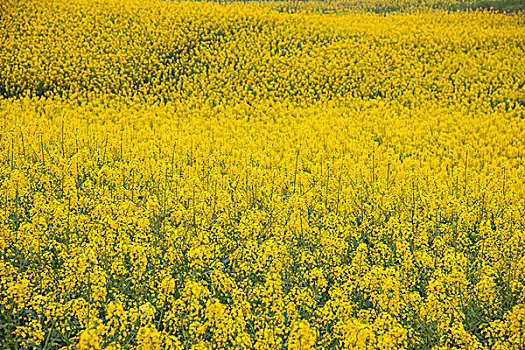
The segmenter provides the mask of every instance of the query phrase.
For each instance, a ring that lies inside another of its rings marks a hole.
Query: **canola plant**
[[[466,349],[525,349],[525,22],[522,12],[451,11],[421,7],[379,15],[358,7],[323,13],[318,2],[289,12],[274,3],[226,3],[120,0],[9,0],[0,6],[0,349]]]

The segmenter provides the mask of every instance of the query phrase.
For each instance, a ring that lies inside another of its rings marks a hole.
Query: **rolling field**
[[[166,349],[525,349],[525,17],[519,0],[507,11],[472,10],[475,1],[402,0],[346,2],[235,2],[231,3],[136,0],[9,0],[0,4],[0,349],[143,350]]]

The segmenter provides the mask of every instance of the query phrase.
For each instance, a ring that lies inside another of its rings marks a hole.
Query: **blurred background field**
[[[525,25],[521,2],[436,1],[284,2],[196,2],[116,0],[11,0],[0,3],[0,348],[5,349],[475,349],[523,349],[525,345],[525,140]]]
[[[499,12],[514,13],[525,10],[525,2],[522,0],[399,0],[395,1],[383,0],[355,0],[353,1],[307,1],[281,2],[277,8],[284,11],[300,9],[305,9],[317,11],[324,13],[338,13],[362,11],[385,14],[395,12],[417,11],[435,9],[450,11],[489,10]]]

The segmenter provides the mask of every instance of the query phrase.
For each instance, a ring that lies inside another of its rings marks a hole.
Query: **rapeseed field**
[[[522,11],[503,12],[468,8],[473,1],[368,0],[361,2],[207,2],[128,0],[7,0],[0,4],[0,349],[141,349],[525,349],[525,19]]]

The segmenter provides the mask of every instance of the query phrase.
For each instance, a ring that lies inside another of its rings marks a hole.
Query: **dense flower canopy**
[[[226,3],[120,0],[10,0],[0,8],[0,348],[139,349],[522,349],[525,345],[525,55],[525,21],[522,14],[422,9],[379,14],[364,10],[320,11],[316,2],[292,12],[267,3]]]

